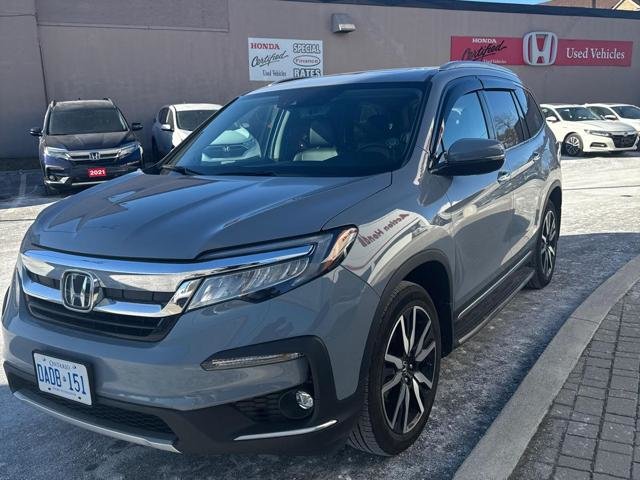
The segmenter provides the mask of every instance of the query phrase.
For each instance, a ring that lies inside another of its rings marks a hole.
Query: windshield
[[[218,110],[216,109],[203,109],[199,110],[191,110],[177,111],[177,127],[183,130],[193,131]]]
[[[199,134],[192,138],[169,159],[165,166],[196,174],[213,175],[358,176],[390,171],[401,166],[410,148],[423,96],[424,83],[350,85],[286,90],[241,97],[218,114]]]
[[[579,121],[600,120],[599,116],[589,109],[585,107],[563,107],[561,108],[556,108],[556,109],[564,121]]]
[[[635,106],[627,105],[625,106],[615,106],[611,107],[621,118],[636,119],[640,119],[640,108]]]
[[[121,132],[128,130],[126,122],[120,113],[118,109],[112,107],[100,108],[88,108],[56,109],[55,106],[50,115],[48,133],[52,135],[86,134],[93,133]]]

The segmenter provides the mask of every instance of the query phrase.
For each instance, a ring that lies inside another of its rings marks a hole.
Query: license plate
[[[34,352],[33,356],[39,388],[41,391],[81,403],[88,405],[92,405],[92,399],[88,371],[85,365]]]
[[[88,178],[104,177],[107,175],[106,168],[104,167],[96,167],[94,168],[89,168],[88,171]]]

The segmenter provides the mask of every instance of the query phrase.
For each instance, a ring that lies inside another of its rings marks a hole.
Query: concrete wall
[[[4,67],[0,76],[0,120],[12,133],[7,135],[4,127],[0,129],[0,157],[35,154],[35,142],[25,133],[29,126],[39,124],[47,103],[42,95],[45,89],[49,100],[112,97],[130,120],[144,122],[143,136],[147,144],[151,121],[158,107],[166,103],[189,101],[206,101],[224,103],[239,94],[263,84],[248,81],[247,37],[319,39],[324,41],[325,74],[366,69],[442,64],[448,60],[451,35],[520,36],[535,30],[550,30],[563,38],[633,40],[637,49],[640,45],[640,20],[393,7],[262,0],[109,0],[37,0],[24,18],[0,17],[0,40],[17,47],[0,51],[0,62],[12,72],[8,78]],[[640,104],[640,62],[636,51],[631,67],[513,67],[534,91],[541,102],[619,101]],[[348,12],[356,23],[357,32],[340,35],[331,33],[331,13]],[[39,68],[38,39],[41,46],[44,72]],[[37,27],[32,12],[37,11]]]

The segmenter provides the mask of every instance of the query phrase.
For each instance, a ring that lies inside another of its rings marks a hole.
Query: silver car
[[[312,453],[349,445],[375,455],[395,455],[410,446],[421,433],[430,414],[438,384],[441,358],[472,336],[523,287],[542,288],[551,281],[556,262],[562,199],[560,168],[554,140],[532,95],[511,71],[490,64],[455,62],[440,67],[376,71],[281,82],[238,97],[160,163],[54,203],[40,214],[24,238],[11,287],[5,298],[2,318],[6,373],[13,395],[36,408],[81,427],[128,441],[169,451],[209,453],[233,452]]]
[[[185,103],[181,104],[174,104],[161,107],[154,119],[152,127],[152,152],[154,160],[158,160],[166,155],[179,144],[194,130],[220,109],[222,105],[207,103]]]

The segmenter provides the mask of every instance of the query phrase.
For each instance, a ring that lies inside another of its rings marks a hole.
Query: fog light
[[[313,408],[314,404],[314,400],[311,394],[303,390],[298,390],[296,393],[296,401],[299,407],[305,410],[309,410]]]
[[[56,177],[53,175],[51,174],[48,176],[49,180],[54,181],[56,181]]]

